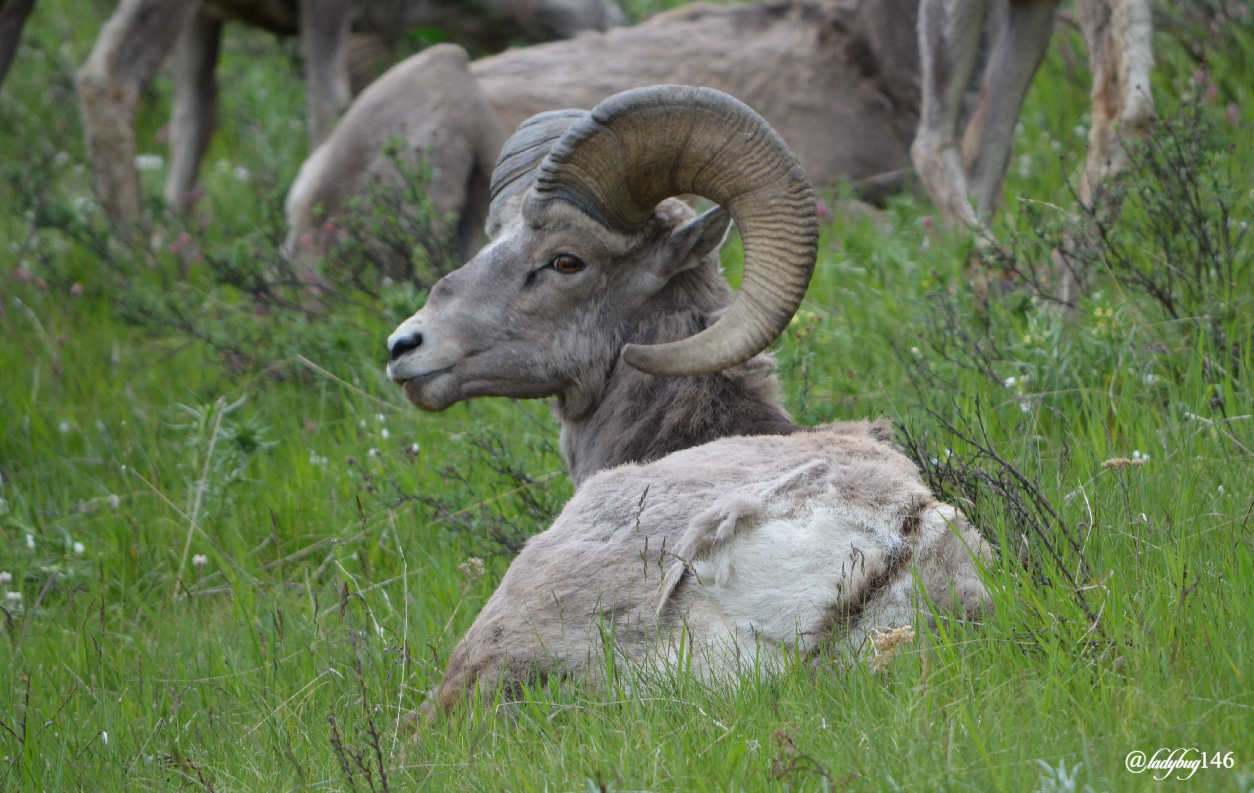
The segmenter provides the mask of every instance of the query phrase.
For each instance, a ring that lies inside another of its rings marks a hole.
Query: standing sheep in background
[[[359,96],[330,137],[305,162],[287,197],[287,216],[291,230],[285,248],[287,255],[316,260],[320,254],[318,208],[333,218],[352,194],[362,191],[373,174],[399,180],[394,165],[379,151],[390,138],[403,137],[411,154],[427,157],[434,173],[430,193],[436,211],[455,214],[465,257],[477,250],[488,205],[488,177],[509,131],[537,113],[565,108],[589,108],[613,94],[636,87],[673,83],[715,88],[735,96],[760,112],[791,145],[816,183],[826,185],[841,177],[852,180],[861,195],[873,201],[900,188],[910,173],[909,147],[918,122],[915,0],[786,1],[720,5],[696,3],[657,16],[638,26],[582,35],[569,41],[514,50],[473,62],[455,46],[434,47],[395,66]]]
[[[919,11],[919,47],[922,70],[922,107],[918,134],[910,150],[918,173],[942,215],[951,224],[981,229],[997,210],[1013,148],[1014,131],[1028,87],[1044,55],[1052,33],[1059,0],[922,0]],[[1149,76],[1153,66],[1151,13],[1148,0],[1077,0],[1080,24],[1089,53],[1092,76],[1092,122],[1087,160],[1078,191],[1081,203],[1092,209],[1101,194],[1101,183],[1124,169],[1124,145],[1142,140],[1155,116]],[[985,16],[993,14],[993,41],[977,105],[963,134],[961,128],[964,95],[972,77]]]
[[[389,39],[418,26],[438,26],[458,37],[474,40],[487,49],[498,49],[519,38],[535,42],[574,35],[583,30],[603,30],[623,22],[622,12],[609,0],[490,0],[481,6],[450,0],[214,0],[124,0],[104,27],[77,81],[89,157],[95,171],[97,193],[107,214],[115,220],[134,220],[142,214],[143,202],[134,162],[136,151],[134,118],[139,98],[169,52],[174,49],[175,104],[171,126],[173,152],[165,192],[171,206],[184,207],[214,126],[217,93],[214,73],[224,21],[236,20],[283,35],[299,34],[305,65],[310,142],[314,148],[324,139],[337,115],[349,103],[349,29]]]
[[[556,397],[555,411],[562,424],[561,447],[578,492],[553,527],[530,541],[451,659],[438,701],[448,708],[468,690],[593,670],[611,636],[615,654],[634,666],[665,667],[686,656],[708,681],[751,668],[771,671],[791,652],[812,653],[834,635],[856,651],[873,627],[909,624],[920,606],[915,576],[936,606],[974,616],[988,604],[975,567],[992,552],[950,507],[936,504],[911,463],[881,438],[885,428],[846,423],[810,430],[789,423],[760,353],[787,324],[805,292],[815,260],[818,232],[815,198],[807,175],[781,138],[752,110],[723,92],[679,86],[656,86],[615,95],[591,111],[552,111],[530,120],[506,143],[493,177],[489,245],[465,266],[435,284],[426,306],[391,335],[389,374],[417,406],[434,411],[475,396]],[[740,228],[745,250],[744,280],[733,301],[716,257],[731,217]],[[700,216],[670,196],[692,193],[721,205]]]

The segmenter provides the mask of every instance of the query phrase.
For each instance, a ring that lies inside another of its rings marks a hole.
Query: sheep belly
[[[735,649],[742,653],[770,645],[778,655],[792,651],[807,653],[817,649],[830,632],[837,616],[859,606],[869,591],[882,585],[890,569],[890,558],[904,541],[875,526],[870,516],[845,508],[820,506],[802,517],[769,519],[753,527],[740,530],[732,541],[723,543],[689,565],[700,592],[718,614],[716,622],[729,626],[726,652]],[[720,636],[711,636],[711,651],[717,652]]]

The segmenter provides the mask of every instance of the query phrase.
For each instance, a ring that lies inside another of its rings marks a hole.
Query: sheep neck
[[[628,463],[643,463],[724,437],[789,434],[804,429],[792,424],[780,398],[778,379],[770,372],[773,362],[763,354],[744,364],[713,375],[682,378],[657,377],[640,372],[620,361],[618,344],[600,371],[589,371],[575,386],[557,398],[553,410],[561,425],[561,451],[575,486],[598,471]],[[658,343],[684,338],[700,331],[712,323],[711,315],[731,302],[731,292],[714,264],[674,279],[672,292],[626,330],[621,342]]]

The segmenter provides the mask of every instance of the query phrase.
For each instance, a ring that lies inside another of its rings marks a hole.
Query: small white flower
[[[26,543],[28,550],[33,551],[35,550],[35,539],[33,534],[26,534]]]
[[[1148,462],[1151,458],[1148,454],[1144,454],[1140,459],[1144,462]]]
[[[9,591],[5,596],[6,600],[11,603],[18,603],[22,600],[22,596],[21,592],[13,591]]]
[[[359,422],[359,427],[361,428],[365,428],[367,424],[365,419],[361,419]]]
[[[164,161],[162,155],[152,154],[138,154],[134,160],[134,165],[137,170],[142,171],[157,171],[162,169],[164,165]]]
[[[62,167],[68,163],[70,159],[70,155],[67,151],[61,150],[53,157],[53,164],[59,167]]]
[[[376,420],[380,423],[385,423],[386,419],[385,415],[380,413],[375,416]]]
[[[70,431],[70,425],[68,421],[62,421],[59,426],[59,431],[63,434],[68,434]]]
[[[239,165],[234,168],[233,172],[237,181],[244,183],[248,182],[250,178],[250,172],[244,165]]]
[[[380,453],[378,448],[373,448],[373,447],[368,450],[367,455],[369,457],[379,457]]]
[[[409,446],[409,452],[412,454],[418,454],[420,450],[419,444],[415,442]]]
[[[389,430],[385,428],[380,431],[381,439],[387,440],[390,436]]]
[[[11,583],[13,579],[13,577],[11,573],[7,571],[2,571],[4,572],[0,572],[0,585],[3,585]]]
[[[315,452],[311,452],[310,463],[319,466],[325,466],[328,462],[328,457],[320,456]]]
[[[1218,489],[1218,493],[1223,494],[1224,492],[1224,486],[1219,484]]]
[[[108,744],[108,735],[107,731],[101,731],[101,738],[102,742],[106,745]]]
[[[917,347],[912,347],[910,351],[911,355],[917,358],[922,357],[922,351]]]
[[[207,555],[203,554],[195,554],[192,559],[192,563],[194,567],[199,568],[205,567],[208,563]]]
[[[1141,458],[1141,454],[1139,450],[1134,450],[1132,454],[1132,458],[1135,459],[1139,459]]]
[[[1031,408],[1028,400],[1023,400],[1019,402],[1021,412],[1025,414],[1030,413]]]
[[[1051,150],[1057,153],[1061,152],[1062,148],[1062,143],[1057,140],[1053,140],[1050,145]]]
[[[85,551],[85,546],[81,541],[77,541],[73,543],[73,552],[77,555],[83,555]]]
[[[1086,127],[1082,125],[1078,125],[1073,128],[1073,134],[1078,138],[1082,139],[1086,137],[1088,133],[1088,131]]]
[[[1154,385],[1158,381],[1158,377],[1154,373],[1149,373],[1144,376],[1144,383],[1147,385]]]
[[[115,494],[110,494],[106,499],[108,504],[111,509],[116,511],[120,506],[120,497]]]
[[[1013,387],[1017,381],[1015,377],[1011,376],[1004,379],[1004,387],[1009,388]]]

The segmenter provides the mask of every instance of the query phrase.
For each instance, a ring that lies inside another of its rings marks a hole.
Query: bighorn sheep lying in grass
[[[996,211],[1013,146],[1014,130],[1026,92],[1050,40],[1059,0],[1012,0],[1008,4],[979,0],[922,0],[919,11],[919,47],[922,70],[922,108],[918,134],[912,146],[913,160],[923,183],[947,221],[977,228]],[[1153,64],[1151,14],[1148,0],[1077,0],[1080,24],[1088,48],[1093,79],[1089,152],[1079,191],[1080,202],[1092,208],[1103,180],[1120,172],[1124,165],[1124,143],[1142,140],[1155,114],[1149,80]],[[983,20],[990,9],[1000,18],[994,19],[995,42],[987,62],[979,102],[959,143],[962,102],[975,64]]]
[[[815,199],[806,173],[778,135],[750,108],[717,90],[659,85],[615,95],[592,110],[547,112],[524,123],[505,146],[493,175],[489,244],[470,263],[436,283],[425,307],[391,335],[389,374],[419,408],[435,411],[474,396],[557,397],[562,450],[579,489],[552,529],[531,540],[454,654],[438,699],[448,707],[468,689],[593,669],[611,631],[616,656],[649,668],[688,655],[707,679],[751,665],[772,670],[790,650],[810,653],[834,635],[858,645],[872,627],[910,623],[921,595],[912,588],[916,574],[934,603],[976,614],[988,599],[974,567],[991,552],[948,506],[936,504],[912,464],[865,423],[808,430],[789,423],[759,355],[786,325],[804,294],[815,261],[818,231]],[[730,216],[739,226],[746,254],[743,286],[733,301],[716,259]],[[670,195],[703,195],[721,205],[700,216]]]
[[[172,206],[181,206],[191,189],[213,128],[216,105],[215,65],[224,21],[237,20],[283,35],[299,33],[306,67],[309,132],[313,147],[323,140],[336,116],[349,102],[349,30],[353,29],[389,39],[415,27],[436,26],[463,40],[471,39],[487,50],[500,49],[515,40],[546,41],[591,29],[604,30],[623,21],[622,13],[612,0],[488,0],[482,3],[435,0],[203,0],[123,0],[103,29],[77,80],[88,150],[95,171],[97,192],[109,217],[124,220],[139,218],[143,208],[138,176],[132,163],[136,152],[134,118],[139,97],[168,53],[174,48],[175,105],[172,123],[173,154],[165,194]]]
[[[288,253],[318,255],[318,206],[333,217],[373,173],[399,177],[379,149],[392,137],[404,137],[411,151],[427,155],[436,175],[430,194],[438,211],[456,213],[466,256],[476,249],[487,205],[487,180],[507,132],[537,113],[565,108],[589,108],[613,94],[636,87],[667,83],[712,87],[737,97],[759,111],[789,142],[816,183],[827,184],[842,176],[861,184],[862,192],[883,195],[902,184],[910,166],[909,147],[917,125],[916,0],[868,0],[817,2],[788,0],[767,3],[716,5],[696,3],[656,17],[636,27],[584,34],[569,41],[514,50],[473,62],[453,46],[436,47],[396,65],[355,101],[328,140],[306,160],[287,198]]]

